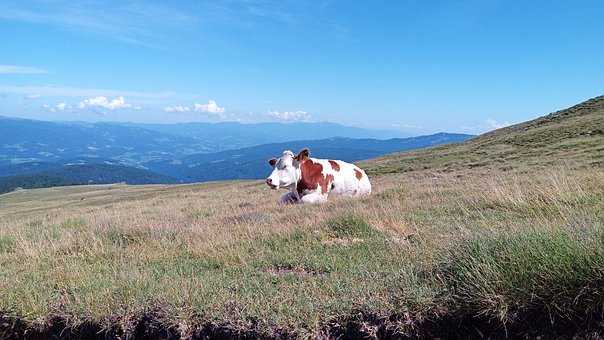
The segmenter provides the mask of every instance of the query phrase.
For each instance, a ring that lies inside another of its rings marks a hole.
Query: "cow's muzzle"
[[[268,178],[266,180],[266,184],[272,189],[277,189],[277,185],[276,185],[272,183],[272,179]]]

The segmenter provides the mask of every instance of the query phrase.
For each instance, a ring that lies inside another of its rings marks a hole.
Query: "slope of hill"
[[[500,129],[487,133],[462,144],[438,147],[401,154],[389,155],[367,163],[372,173],[395,173],[430,168],[448,171],[472,168],[497,169],[503,170],[520,169],[527,166],[536,167],[548,167],[553,165],[580,166],[604,166],[604,96],[600,96],[569,108],[552,113],[534,120]]]
[[[601,165],[601,97],[537,120],[493,132],[462,143],[392,155],[363,163],[372,170],[373,195],[360,199],[331,199],[325,205],[279,205],[277,201],[282,192],[271,190],[260,181],[230,181],[188,185],[135,186],[122,185],[69,187],[29,190],[0,196],[0,312],[0,334],[7,337],[122,338],[399,338],[485,338],[600,339],[604,333],[604,215],[604,172]]]
[[[67,164],[56,167],[51,167],[44,171],[27,174],[0,177],[0,194],[12,191],[18,188],[26,189],[89,184],[106,184],[123,182],[129,184],[146,184],[161,183],[168,184],[178,182],[170,177],[152,172],[147,170],[113,164],[93,163],[87,163],[85,164]]]
[[[322,140],[309,140],[267,144],[246,148],[213,153],[192,155],[176,160],[144,163],[144,165],[153,171],[177,178],[187,182],[233,179],[252,179],[263,178],[270,169],[266,161],[272,157],[280,155],[282,151],[290,149],[296,151],[306,147],[310,148],[312,155],[319,158],[333,158],[351,162],[374,157],[388,153],[408,150],[443,144],[460,142],[469,139],[472,135],[440,133],[433,135],[396,139],[381,140],[371,139],[334,138]]]
[[[20,175],[26,175],[44,171],[57,168],[62,166],[62,161],[52,162],[45,162],[33,161],[35,162],[15,163],[0,163],[0,178],[4,177]]]

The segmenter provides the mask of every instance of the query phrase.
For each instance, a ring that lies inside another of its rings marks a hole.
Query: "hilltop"
[[[134,338],[360,338],[486,338],[598,338],[604,334],[602,311],[604,307],[604,173],[602,169],[603,97],[534,120],[502,129],[459,143],[391,155],[360,163],[369,170],[375,193],[364,199],[332,199],[322,206],[276,205],[281,192],[268,189],[261,181],[227,181],[189,185],[127,185],[81,186],[28,190],[0,195],[0,311],[0,336]]]
[[[423,169],[439,169],[443,171],[478,168],[485,171],[494,170],[503,170],[503,171],[542,168],[562,165],[572,167],[604,167],[604,96],[599,96],[569,108],[552,113],[534,120],[500,129],[479,136],[465,143],[385,156],[365,163],[374,174],[395,173]]]

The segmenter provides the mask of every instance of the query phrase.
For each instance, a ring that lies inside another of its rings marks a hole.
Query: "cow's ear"
[[[298,162],[302,162],[307,159],[308,159],[310,155],[309,153],[309,149],[307,148],[305,148],[301,150],[295,158]]]
[[[274,167],[277,162],[277,159],[275,158],[273,158],[269,160],[268,163],[272,166]]]

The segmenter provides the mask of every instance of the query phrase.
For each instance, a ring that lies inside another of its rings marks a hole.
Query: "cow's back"
[[[371,192],[371,185],[367,175],[362,169],[353,164],[339,160],[334,160],[316,159],[315,162],[319,162],[323,167],[324,175],[332,175],[333,179],[330,192],[334,194],[348,196],[352,196],[369,195]]]

